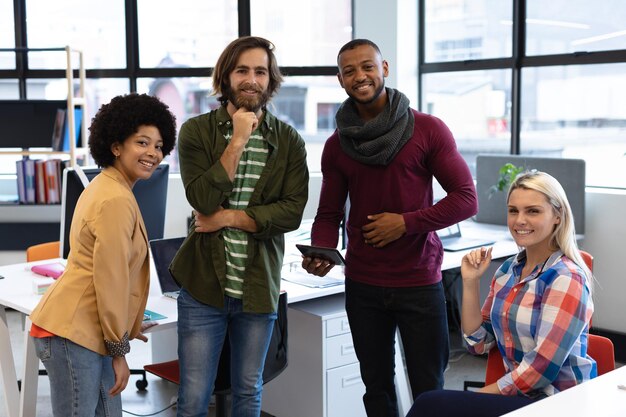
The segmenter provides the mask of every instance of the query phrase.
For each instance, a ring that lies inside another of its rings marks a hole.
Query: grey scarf
[[[371,120],[364,123],[359,115],[353,100],[349,98],[339,108],[335,118],[338,129],[341,148],[352,158],[365,164],[387,166],[406,143],[412,135],[414,126],[414,117],[409,105],[409,99],[397,89],[387,88],[388,101],[383,112]]]

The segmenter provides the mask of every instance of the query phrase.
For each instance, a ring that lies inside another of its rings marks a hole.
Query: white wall
[[[364,38],[369,39],[376,43],[381,50],[383,57],[389,64],[389,75],[386,80],[386,86],[401,90],[410,100],[412,107],[417,108],[417,2],[413,0],[390,0],[382,3],[378,0],[354,0],[354,38]]]
[[[624,214],[626,207],[626,190],[588,189],[586,193],[586,213],[585,238],[580,246],[594,256],[594,274],[596,279],[593,296],[595,309],[593,323],[595,327],[618,332],[626,333],[626,273],[624,269],[624,257],[626,253],[626,222]]]

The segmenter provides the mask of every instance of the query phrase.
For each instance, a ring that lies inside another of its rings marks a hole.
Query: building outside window
[[[461,152],[473,169],[477,153],[518,153],[539,156],[585,159],[587,186],[626,188],[626,40],[626,3],[616,0],[591,3],[583,0],[557,0],[548,2],[537,0],[420,0],[422,50],[420,65],[420,105],[422,110],[440,117],[451,127]]]

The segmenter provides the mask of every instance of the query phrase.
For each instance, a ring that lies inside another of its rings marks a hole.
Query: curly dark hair
[[[169,110],[168,106],[155,97],[144,94],[131,93],[114,97],[109,103],[101,106],[91,123],[88,143],[90,152],[97,165],[101,167],[108,167],[114,164],[115,158],[110,147],[115,143],[121,143],[138,131],[139,126],[153,126],[158,129],[163,140],[162,152],[164,156],[168,155],[174,148],[176,137],[176,118]]]

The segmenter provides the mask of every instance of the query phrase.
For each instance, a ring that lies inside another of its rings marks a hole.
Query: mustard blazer
[[[147,233],[138,205],[130,187],[117,169],[108,167],[95,177],[81,195],[77,203],[71,224],[70,239],[70,252],[65,272],[47,291],[31,315],[31,321],[38,326],[54,334],[68,339],[79,345],[103,355],[122,356],[130,350],[129,339],[135,338],[139,334],[149,290],[149,262]]]

